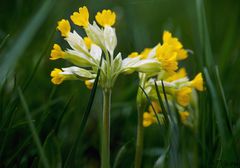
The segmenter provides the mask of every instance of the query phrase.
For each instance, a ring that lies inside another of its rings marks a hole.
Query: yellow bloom
[[[51,82],[52,80],[52,83],[57,85],[62,83],[64,79],[64,76],[60,73],[63,71],[57,68],[56,68],[51,72],[50,76],[52,77]]]
[[[151,102],[153,106],[154,107],[152,108],[152,106],[150,105],[148,109],[149,113],[154,114],[154,111],[155,110],[156,113],[160,113],[161,111],[161,109],[159,105],[156,101],[153,101]],[[152,109],[155,108],[154,109],[154,110]]]
[[[107,26],[111,26],[114,25],[116,19],[116,15],[114,11],[113,13],[111,10],[103,10],[102,12],[98,12],[96,16],[95,17],[95,18],[99,25],[103,26],[103,27]]]
[[[179,112],[180,116],[180,118],[183,123],[186,122],[190,114],[188,113],[190,112],[184,111],[183,112]]]
[[[138,56],[139,55],[138,52],[133,52],[127,56],[130,58],[134,58]]]
[[[79,8],[79,12],[74,12],[70,17],[74,24],[80,26],[87,27],[89,23],[89,14],[88,10],[86,6],[81,7]]]
[[[142,59],[146,59],[147,58],[149,53],[150,53],[151,49],[152,48],[145,48],[140,54],[140,56]]]
[[[84,42],[88,49],[92,48],[91,47],[92,42],[90,38],[88,37],[84,37]]]
[[[91,90],[93,88],[94,80],[85,80],[85,84],[87,88]]]
[[[202,73],[198,73],[195,77],[190,83],[191,83],[191,86],[200,91],[203,91],[203,82]]]
[[[58,44],[54,44],[53,49],[51,51],[51,55],[50,60],[55,60],[61,58],[63,58],[65,54],[65,52],[63,52],[61,48]]]
[[[193,90],[189,87],[184,87],[180,89],[181,90],[176,91],[176,97],[178,104],[182,105],[183,106],[187,106],[189,104],[191,95],[190,95],[192,91]]]
[[[143,117],[143,126],[146,127],[150,126],[151,124],[156,122],[156,120],[154,116],[155,115],[147,112],[144,112]]]
[[[172,37],[172,34],[170,32],[166,31],[164,31],[163,36],[163,43],[167,43],[168,45],[172,46],[174,51],[177,52],[177,60],[181,60],[186,59],[188,55],[187,56],[187,52],[184,48],[183,50],[183,45],[179,42],[178,38]]]
[[[185,68],[182,68],[178,70],[179,71],[170,76],[166,79],[167,82],[171,82],[179,79],[182,78],[186,77],[187,75]]]
[[[58,21],[58,24],[57,29],[62,33],[60,34],[64,37],[67,37],[71,29],[71,28],[70,24],[68,20],[63,19],[60,21]]]
[[[161,62],[162,66],[162,68],[166,71],[170,73],[173,73],[176,69],[177,71],[178,66],[178,63],[176,58],[177,54],[169,44],[165,43],[163,45],[159,45],[156,50],[156,55],[157,59]]]

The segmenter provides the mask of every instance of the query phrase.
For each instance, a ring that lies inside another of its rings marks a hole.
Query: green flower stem
[[[137,103],[138,117],[137,134],[136,146],[135,157],[135,168],[140,168],[141,166],[142,161],[143,143],[143,130],[144,132],[143,123],[143,114],[146,104],[146,102],[143,96],[144,96],[142,91],[139,87],[137,97]],[[145,74],[140,74],[140,84],[144,89],[145,81],[146,79]]]
[[[110,168],[110,118],[111,100],[111,89],[104,89],[103,92],[103,107],[102,130],[102,139],[101,146],[102,144],[101,153],[101,168]]]

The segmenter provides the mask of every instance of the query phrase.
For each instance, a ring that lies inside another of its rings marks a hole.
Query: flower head
[[[141,59],[147,59],[149,52],[150,54],[151,48],[145,48],[140,54]]]
[[[178,63],[176,58],[177,54],[169,44],[165,43],[163,45],[159,45],[157,49],[156,50],[156,55],[157,59],[161,62],[162,66],[162,68],[166,71],[170,73],[174,72],[178,67]]]
[[[84,39],[83,39],[88,50],[89,48],[90,50],[92,43],[92,42],[90,38],[88,37],[84,37]]]
[[[114,24],[116,19],[116,15],[115,12],[110,11],[112,10],[105,10],[105,8],[102,12],[98,12],[96,16],[95,17],[96,20],[98,24],[104,27],[109,26],[115,25]]]
[[[187,120],[189,116],[190,115],[188,111],[181,111],[183,112],[179,112],[181,121],[183,122],[181,123],[185,123]]]
[[[57,85],[62,83],[64,80],[64,76],[61,74],[62,72],[63,71],[57,68],[56,68],[51,72],[50,76],[52,77],[51,82],[52,80],[52,83]]]
[[[195,77],[190,83],[191,83],[191,86],[200,91],[203,91],[203,82],[202,73],[198,73]]]
[[[64,37],[67,37],[69,33],[71,28],[70,25],[69,21],[64,19],[62,19],[62,20],[58,22],[58,24],[57,29],[62,33],[60,34]]]
[[[155,118],[154,114],[148,112],[144,112],[143,117],[143,126],[146,127],[147,127],[156,122],[156,118]]]
[[[190,94],[192,93],[192,89],[189,87],[184,87],[182,88],[176,92],[176,96],[177,102],[181,105],[185,107],[186,106],[189,104],[191,95]]]
[[[64,58],[65,52],[63,52],[61,48],[58,44],[54,44],[53,49],[51,51],[51,55],[50,59],[53,60],[59,59],[60,58]]]
[[[172,75],[171,75],[167,78],[166,79],[167,82],[172,82],[179,79],[186,77],[187,75],[185,68],[182,68],[180,69],[175,73]]]
[[[74,12],[70,17],[74,24],[80,26],[87,27],[89,23],[89,14],[88,10],[86,6],[81,7],[79,8],[79,12]]]
[[[174,37],[172,37],[172,34],[168,31],[164,31],[163,36],[163,41],[164,45],[166,43],[172,47],[173,49],[177,54],[176,57],[177,55],[177,60],[181,60],[186,59],[188,55],[187,56],[187,52],[184,48],[183,50],[183,44],[182,46],[181,42],[179,42],[178,38]]]
[[[85,82],[84,82],[87,88],[91,90],[93,88],[94,80],[94,79],[90,80],[85,80]]]
[[[138,52],[133,52],[127,56],[130,58],[134,58],[138,56],[139,56]]]

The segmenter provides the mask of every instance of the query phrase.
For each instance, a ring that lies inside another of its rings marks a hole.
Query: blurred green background
[[[240,89],[239,85],[240,63],[240,0],[211,0],[207,1],[197,0],[90,0],[81,1],[69,0],[50,0],[46,1],[26,0],[2,0],[0,7],[0,135],[0,167],[39,167],[39,152],[29,128],[23,104],[18,95],[22,92],[30,112],[32,120],[51,166],[49,167],[60,167],[64,165],[69,151],[77,136],[81,119],[89,98],[90,92],[81,81],[67,81],[59,86],[55,86],[51,83],[49,74],[53,68],[68,66],[67,61],[59,60],[54,62],[49,60],[50,52],[54,42],[66,47],[66,42],[60,37],[60,33],[56,31],[57,21],[63,18],[68,20],[70,15],[80,7],[86,4],[90,13],[90,18],[92,22],[97,11],[110,8],[117,13],[117,20],[115,25],[118,39],[117,49],[125,57],[133,51],[141,52],[145,47],[152,47],[162,40],[162,34],[164,30],[169,30],[183,43],[184,47],[193,51],[187,60],[181,62],[179,66],[185,66],[191,79],[199,70],[206,76],[210,75],[206,81],[206,92],[199,94],[199,103],[200,107],[198,120],[199,124],[198,128],[194,131],[190,128],[181,126],[180,142],[182,149],[178,154],[182,161],[178,167],[205,167],[210,165],[220,167],[218,160],[236,163],[240,149]],[[136,73],[131,75],[119,77],[113,90],[113,101],[111,115],[111,164],[116,164],[116,157],[121,147],[125,145],[118,167],[133,167],[136,134],[137,114],[135,100],[138,87],[138,77]],[[78,144],[75,157],[71,159],[71,167],[99,167],[100,157],[100,142],[99,131],[102,97],[101,91],[97,90],[92,110],[82,138]],[[152,167],[163,151],[164,130],[160,130],[157,125],[145,129],[143,164],[142,167]],[[71,25],[79,32],[84,36],[83,32],[78,27]],[[192,162],[194,156],[198,157],[197,162]]]

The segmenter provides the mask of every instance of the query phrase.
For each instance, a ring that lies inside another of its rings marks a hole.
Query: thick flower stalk
[[[139,168],[141,165],[141,154],[143,145],[138,143],[140,142],[143,143],[143,129],[138,129],[143,127],[147,127],[154,123],[157,123],[157,116],[160,123],[164,123],[164,115],[160,112],[162,111],[158,103],[158,99],[155,86],[155,80],[159,89],[160,95],[164,101],[162,90],[162,80],[166,88],[167,96],[171,105],[175,105],[178,110],[180,119],[182,123],[191,125],[191,122],[188,122],[192,116],[191,116],[188,109],[194,109],[190,105],[191,102],[196,103],[196,96],[195,89],[203,92],[203,81],[201,72],[191,81],[189,79],[184,68],[178,69],[178,61],[186,59],[188,56],[187,50],[184,49],[182,44],[177,38],[173,37],[171,33],[167,31],[164,31],[163,36],[163,44],[158,44],[152,48],[146,48],[139,54],[136,52],[134,52],[129,55],[129,59],[135,59],[137,58],[141,60],[154,60],[158,61],[159,65],[158,69],[154,72],[148,71],[150,72],[140,73],[139,72],[140,84],[144,89],[152,101],[152,104],[154,108],[154,112],[151,105],[149,106],[148,111],[145,111],[146,107],[146,103],[143,103],[146,98],[142,93],[142,89],[139,89],[137,99],[137,106],[142,108],[138,108],[138,124],[137,139],[135,161],[135,168]],[[139,105],[140,102],[142,105]],[[139,95],[141,96],[139,99]]]
[[[85,32],[83,36],[78,34],[76,30],[72,30],[70,22],[65,19],[60,20],[57,27],[65,41],[68,43],[69,47],[66,49],[62,49],[59,44],[54,44],[51,53],[50,59],[53,60],[63,59],[74,65],[72,66],[58,69],[57,67],[51,72],[52,82],[57,85],[67,80],[83,80],[87,88],[91,89],[97,75],[98,69],[100,69],[100,73],[99,84],[103,91],[103,109],[102,134],[102,146],[101,167],[106,168],[110,167],[110,119],[111,91],[118,76],[122,73],[129,74],[135,72],[135,71],[145,73],[155,73],[160,71],[160,62],[155,58],[141,59],[143,58],[138,57],[122,59],[121,53],[114,54],[115,49],[117,45],[117,38],[115,30],[113,27],[116,21],[116,13],[110,10],[104,10],[101,12],[97,12],[95,19],[92,24],[89,21],[89,12],[86,6],[80,7],[78,11],[73,13],[70,17],[72,23],[82,28]]]

